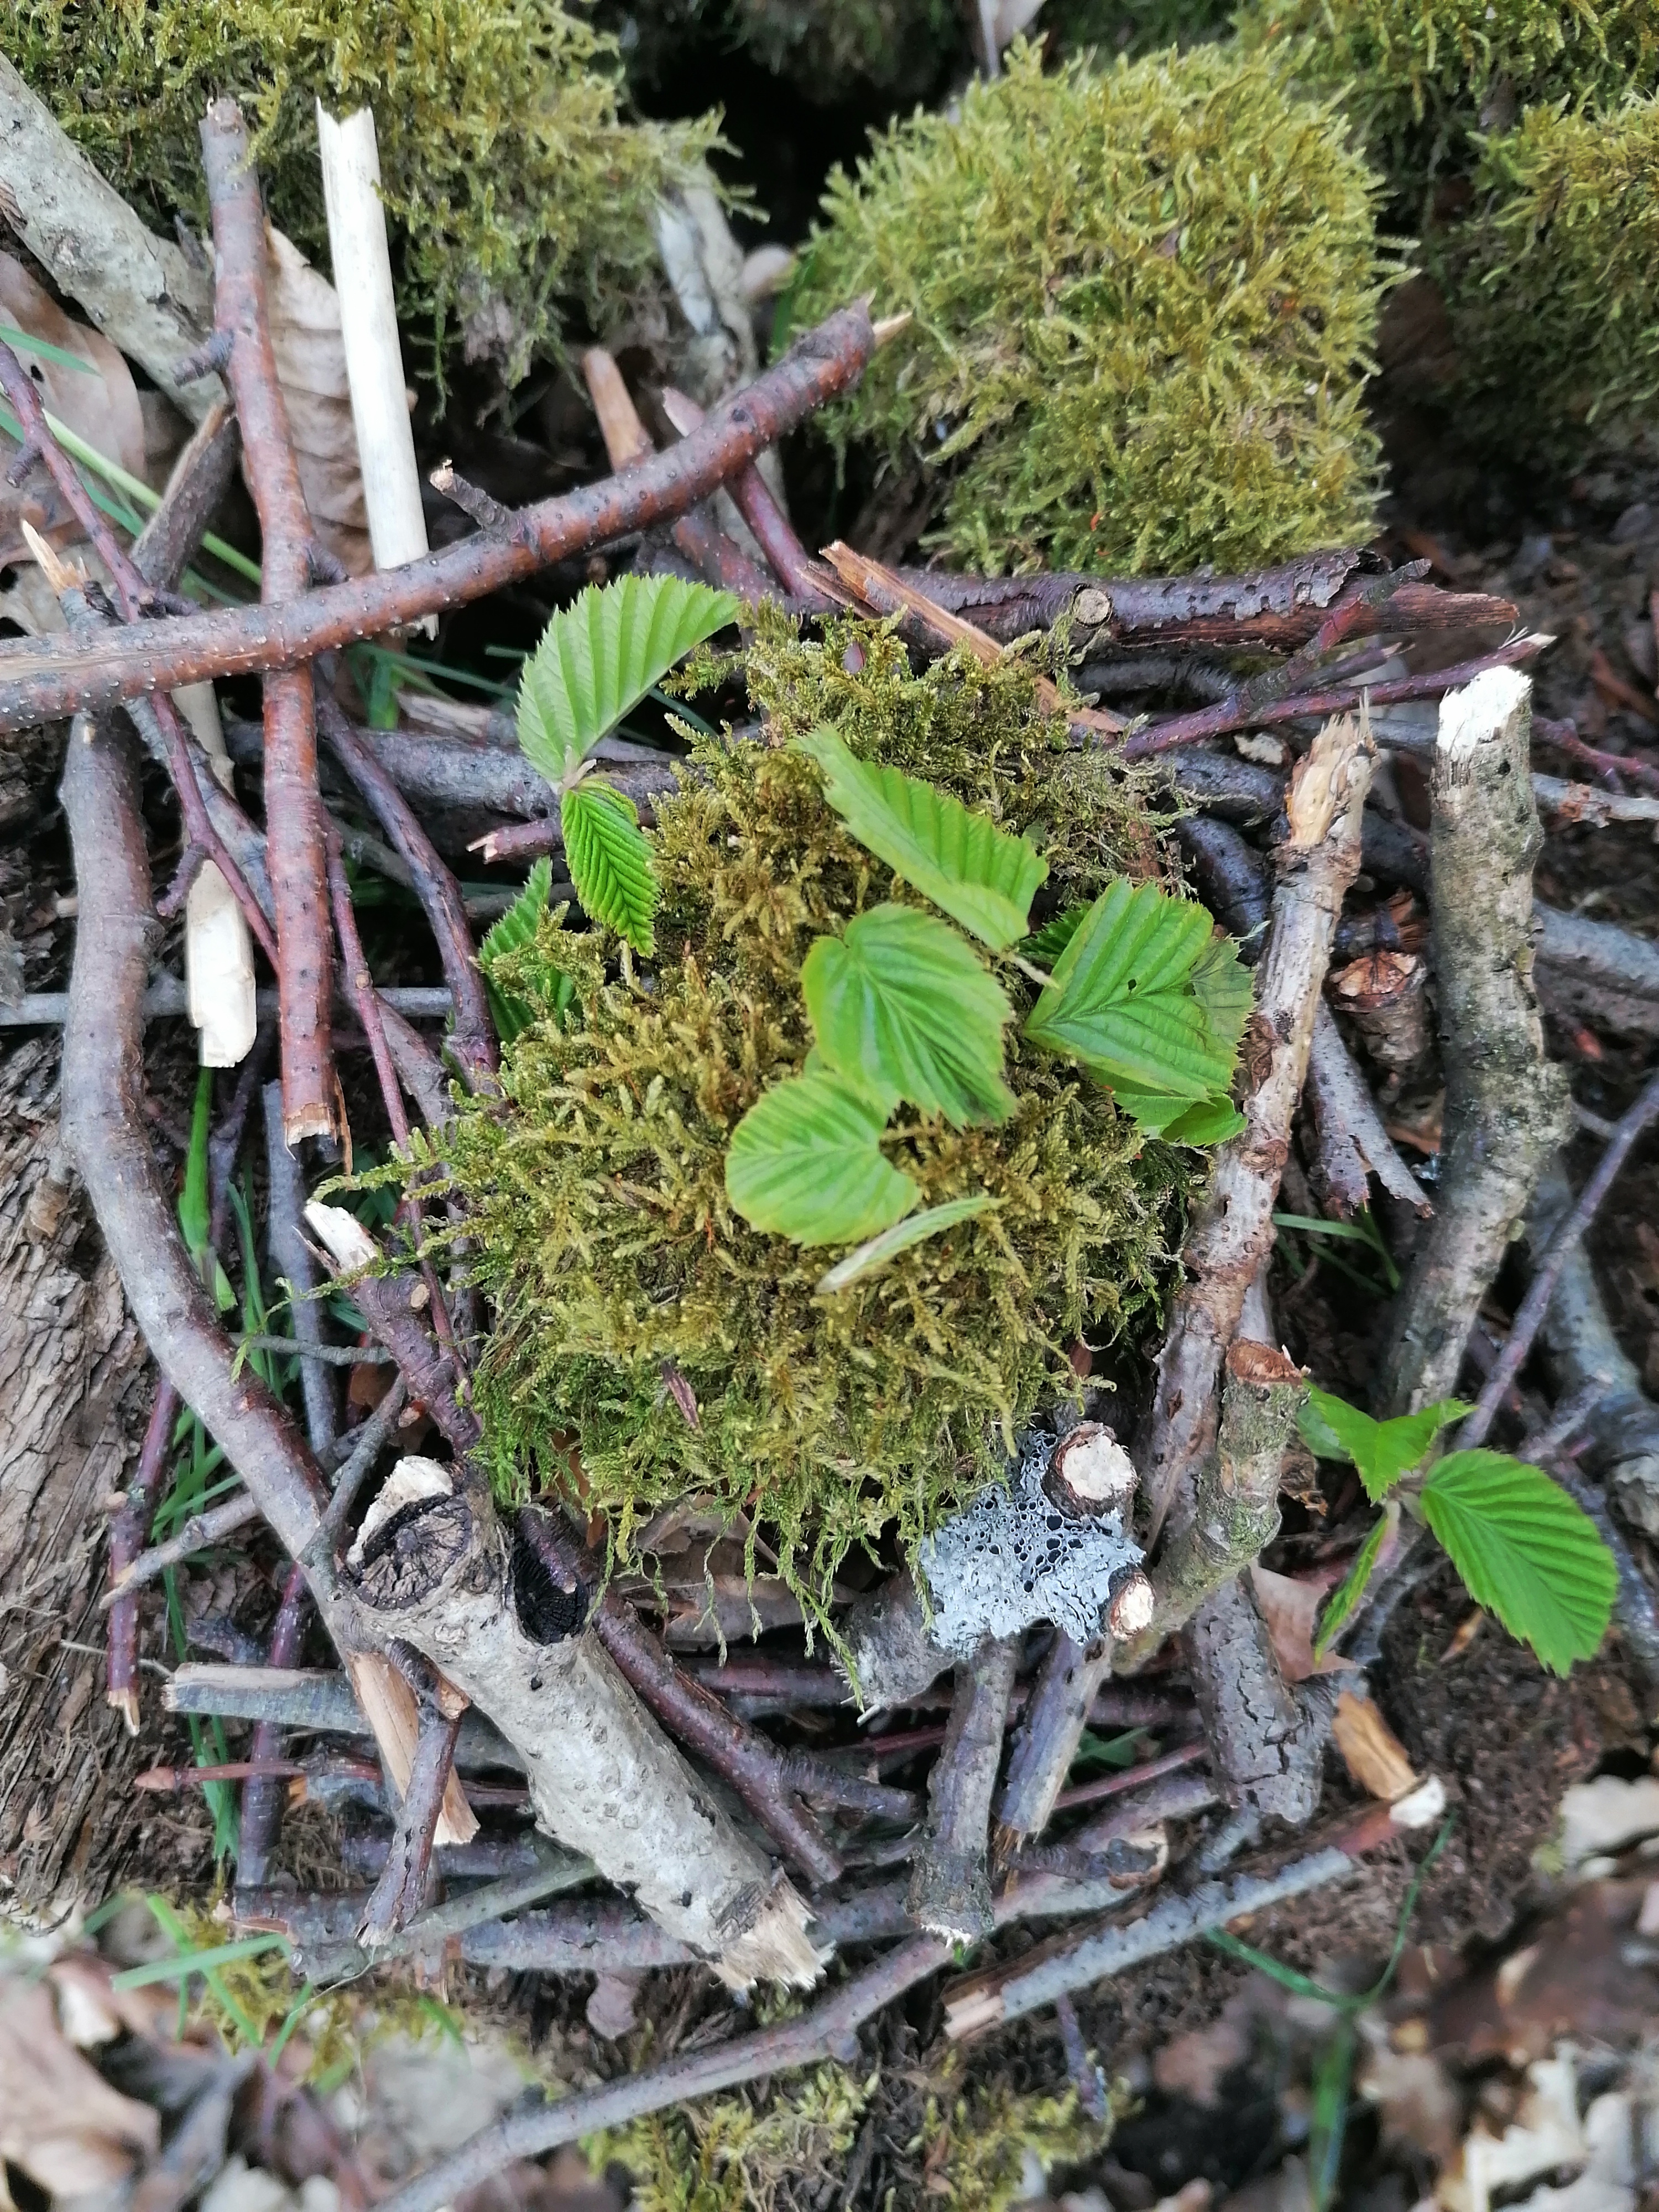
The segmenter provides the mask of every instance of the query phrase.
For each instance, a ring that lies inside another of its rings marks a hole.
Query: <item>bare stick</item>
[[[265,811],[270,874],[276,907],[284,1132],[289,1143],[334,1133],[337,1085],[331,1044],[331,985],[323,815],[317,782],[316,737],[312,680],[308,667],[290,667],[270,673],[265,685]],[[237,408],[246,470],[261,524],[261,600],[268,605],[293,599],[311,582],[313,536],[276,370],[267,313],[264,215],[245,126],[234,101],[223,98],[210,107],[200,131],[216,246],[216,331],[231,344],[224,371]]]
[[[822,588],[820,571],[811,559],[754,460],[736,474],[726,489],[784,588],[793,596],[798,611],[826,612],[840,604]],[[659,394],[663,409],[673,427],[684,437],[706,420],[704,410],[688,396],[668,386]]]
[[[264,1091],[269,1200],[267,1232],[270,1260],[278,1279],[289,1286],[290,1325],[300,1345],[312,1349],[323,1344],[322,1313],[315,1297],[319,1270],[301,1225],[306,1196],[303,1174],[284,1134],[281,1085],[270,1084]],[[325,1366],[308,1359],[301,1362],[301,1382],[307,1434],[313,1452],[321,1459],[334,1443],[337,1419],[335,1382]]]
[[[554,563],[682,513],[817,409],[856,382],[871,352],[871,325],[857,307],[840,312],[797,341],[782,360],[715,409],[702,429],[621,477],[520,511],[507,532],[476,535],[422,562],[307,593],[279,608],[235,609],[147,623],[138,634],[85,643],[50,638],[0,646],[0,731],[20,728],[155,689],[295,665],[354,640],[378,635],[480,598]]]
[[[1191,1485],[1215,1437],[1221,1361],[1238,1328],[1246,1295],[1273,1240],[1272,1212],[1303,1084],[1336,919],[1359,864],[1361,816],[1375,751],[1363,726],[1344,718],[1328,723],[1296,769],[1287,796],[1289,836],[1275,854],[1279,878],[1268,944],[1258,968],[1252,1035],[1261,1040],[1265,1065],[1243,1104],[1247,1127],[1222,1148],[1182,1252],[1185,1272],[1160,1359],[1156,1395],[1138,1459],[1149,1497],[1154,1533],[1179,1496],[1183,1520],[1191,1509]]]
[[[463,1403],[459,1393],[464,1379],[451,1346],[441,1345],[426,1328],[420,1316],[433,1301],[429,1286],[401,1270],[390,1274],[362,1272],[381,1266],[380,1248],[355,1217],[343,1209],[313,1201],[306,1209],[306,1221],[325,1247],[338,1277],[345,1281],[372,1331],[393,1357],[415,1401],[425,1407],[458,1456],[465,1458],[478,1443],[482,1430],[470,1406]]]
[[[1382,1188],[1425,1218],[1433,1210],[1432,1203],[1401,1156],[1388,1134],[1368,1085],[1348,1050],[1328,1005],[1322,1000],[1317,1010],[1310,1052],[1306,1097],[1311,1107],[1317,1146],[1316,1178],[1336,1212],[1345,1218],[1369,1201],[1369,1175],[1375,1173]]]
[[[1456,1448],[1468,1450],[1483,1443],[1506,1394],[1528,1356],[1569,1259],[1581,1243],[1638,1140],[1659,1115],[1659,1075],[1655,1075],[1620,1121],[1593,1173],[1539,1265],[1478,1402],[1459,1431]]]
[[[316,701],[319,720],[325,740],[349,775],[408,868],[434,938],[456,1009],[450,1042],[471,1087],[490,1083],[499,1058],[487,1003],[459,885],[436,852],[393,780],[364,744],[334,700],[324,693]]]
[[[186,1519],[173,1536],[133,1556],[100,1601],[100,1608],[112,1609],[129,1594],[158,1578],[166,1571],[261,1518],[257,1503],[245,1492]],[[113,1650],[115,1623],[112,1621],[109,1638]],[[112,1569],[115,1566],[113,1533],[112,1536]]]
[[[1097,1777],[1063,1790],[1056,1802],[1056,1810],[1072,1810],[1079,1806],[1121,1798],[1139,1792],[1145,1786],[1208,1759],[1210,1755],[1207,1743],[1197,1739],[1154,1758],[1106,1776]]]
[[[1524,1218],[1542,1168],[1570,1127],[1567,1073],[1547,1062],[1531,966],[1532,872],[1543,837],[1527,777],[1530,684],[1510,672],[1492,672],[1443,701],[1431,785],[1432,932],[1447,1099],[1436,1212],[1397,1300],[1378,1397],[1382,1410],[1400,1413],[1453,1394],[1475,1313]]]
[[[240,453],[240,431],[228,399],[215,400],[174,462],[162,501],[132,545],[133,562],[145,578],[170,588],[175,586],[197,550],[232,482]]]
[[[121,1712],[129,1734],[137,1736],[139,1721],[137,1660],[137,1612],[131,1568],[140,1552],[171,1461],[173,1433],[181,1401],[165,1378],[158,1382],[137,1468],[121,1510],[110,1524],[109,1570],[112,1586],[103,1602],[112,1609],[107,1631],[106,1702]]]
[[[242,1792],[237,1860],[238,1880],[264,1881],[280,1827],[286,1793],[273,1776],[257,1776],[246,1781]],[[290,1668],[299,1658],[310,1601],[305,1571],[297,1565],[289,1569],[269,1645],[269,1664],[275,1668]],[[253,1764],[282,1762],[284,1747],[283,1730],[270,1723],[256,1725],[248,1755]]]
[[[418,1653],[399,1653],[398,1664],[415,1694],[419,1717],[419,1731],[409,1778],[398,1810],[387,1862],[357,1929],[358,1941],[371,1953],[380,1950],[390,1937],[410,1924],[427,1902],[434,1837],[453,1771],[459,1724],[469,1701]]]
[[[988,1864],[989,1820],[1018,1653],[1018,1638],[988,1640],[973,1659],[959,1667],[945,1744],[929,1780],[929,1816],[913,1862],[907,1902],[914,1920],[930,1931],[955,1942],[974,1942],[994,1924]]]
[[[603,1563],[589,1555],[553,1515],[527,1507],[518,1516],[517,1528],[559,1585],[588,1607],[587,1624],[623,1675],[681,1742],[708,1762],[733,1789],[777,1844],[815,1885],[839,1880],[843,1864],[811,1817],[797,1806],[783,1775],[784,1757],[769,1741],[729,1712],[713,1692],[687,1675],[614,1589],[606,1588]]]

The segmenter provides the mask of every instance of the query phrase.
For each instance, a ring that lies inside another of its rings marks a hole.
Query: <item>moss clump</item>
[[[1590,432],[1607,433],[1651,414],[1659,389],[1659,300],[1653,280],[1659,257],[1659,99],[1647,98],[1603,116],[1548,106],[1529,109],[1515,130],[1486,141],[1477,174],[1478,216],[1448,234],[1438,258],[1448,283],[1462,370],[1456,398],[1473,434],[1491,448],[1568,459]]]
[[[920,114],[880,139],[855,176],[834,175],[793,312],[804,322],[864,292],[886,313],[909,309],[915,324],[876,358],[859,390],[830,418],[837,438],[871,437],[894,462],[917,457],[952,474],[942,540],[960,560],[992,573],[1031,566],[1175,571],[1207,561],[1239,568],[1368,531],[1379,449],[1361,408],[1361,387],[1389,263],[1373,234],[1374,179],[1330,110],[1289,93],[1269,61],[1205,45],[1094,71],[1084,59],[1045,77],[1036,50],[1017,46],[1002,79],[969,89],[958,120]]]
[[[802,1068],[810,1043],[799,969],[813,938],[903,889],[845,832],[792,736],[832,720],[854,751],[919,773],[1045,845],[1052,901],[1093,896],[1115,874],[1155,874],[1159,862],[1139,792],[1101,757],[1076,752],[1035,708],[1033,672],[1016,660],[989,672],[957,655],[915,677],[901,643],[879,625],[830,624],[822,644],[763,617],[747,678],[770,741],[702,746],[697,777],[660,808],[653,846],[662,888],[653,975],[610,979],[601,938],[544,927],[508,984],[528,988],[538,964],[574,976],[580,1019],[536,1021],[507,1054],[505,1110],[475,1107],[438,1138],[498,1320],[477,1378],[477,1404],[502,1493],[562,1477],[568,1441],[579,1438],[588,1504],[606,1512],[625,1559],[641,1518],[693,1494],[767,1525],[787,1577],[817,1609],[844,1553],[895,1520],[908,1545],[1000,1468],[999,1449],[1047,1395],[1076,1388],[1067,1348],[1116,1334],[1156,1306],[1187,1157],[1141,1139],[1103,1090],[1014,1038],[1007,1073],[1018,1107],[1005,1124],[961,1130],[902,1114],[884,1141],[931,1204],[988,1190],[995,1208],[920,1245],[832,1299],[813,1295],[832,1255],[757,1233],[732,1210],[723,1177],[730,1132],[770,1083]],[[696,1395],[695,1427],[664,1384],[671,1360]],[[998,972],[1018,1004],[1030,1004],[1032,986],[1006,962]]]
[[[1601,107],[1659,86],[1659,13],[1650,0],[1244,0],[1237,19],[1241,42],[1251,49],[1275,51],[1290,62],[1298,77],[1316,88],[1343,93],[1346,106],[1401,204],[1416,213],[1439,174],[1465,175],[1474,166],[1479,134],[1504,128],[1526,106],[1565,100]]]
[[[713,124],[632,125],[621,120],[615,45],[552,0],[238,0],[234,6],[200,5],[200,0],[21,0],[7,38],[8,56],[112,182],[169,233],[175,209],[206,222],[197,125],[210,98],[228,91],[245,105],[273,220],[306,248],[326,258],[326,236],[316,147],[313,94],[340,112],[368,104],[375,114],[386,197],[401,241],[401,306],[407,319],[430,334],[436,366],[458,328],[472,356],[495,357],[515,382],[536,349],[553,346],[573,311],[604,328],[655,270],[653,209],[665,185],[696,170],[714,137]]]

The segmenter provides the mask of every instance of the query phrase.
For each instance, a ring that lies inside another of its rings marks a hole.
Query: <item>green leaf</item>
[[[1398,1524],[1400,1511],[1398,1501],[1390,1501],[1361,1545],[1344,1583],[1333,1593],[1322,1614],[1313,1647],[1314,1658],[1318,1661],[1354,1612],[1369,1585],[1387,1537]]]
[[[612,729],[693,647],[736,618],[738,604],[733,596],[678,577],[627,575],[605,586],[584,589],[572,605],[556,613],[522,672],[517,704],[517,735],[525,757],[551,782],[561,787],[597,741]]]
[[[1194,988],[1194,971],[1212,942],[1211,918],[1201,906],[1164,894],[1152,884],[1133,886],[1121,879],[1097,901],[1067,945],[1024,1026],[1028,1038],[1079,1061],[1109,1086],[1122,1091],[1130,1112],[1137,1094],[1192,1102],[1225,1094],[1231,1078],[1236,1045],[1216,1032],[1209,1006]],[[1206,988],[1224,1011],[1231,1006],[1231,982],[1212,960],[1206,969]]]
[[[1238,957],[1235,945],[1228,937],[1212,934],[1209,943],[1193,966],[1191,979],[1192,990],[1203,1010],[1213,1043],[1235,1058],[1254,1002],[1250,975]]]
[[[1050,919],[1038,932],[1026,938],[1018,948],[1023,956],[1035,964],[1050,968],[1060,957],[1091,910],[1088,903],[1079,903],[1065,909]]]
[[[1015,1098],[1002,1079],[1003,1029],[1013,1012],[1004,991],[958,933],[937,917],[890,902],[857,916],[841,938],[822,937],[811,947],[800,972],[803,991],[819,1052],[829,1066],[889,1109],[901,1097],[960,1127],[972,1121],[1002,1121],[1014,1110]]]
[[[823,774],[826,798],[857,841],[992,949],[1004,951],[1025,934],[1031,897],[1048,873],[1047,863],[1025,840],[1010,835],[951,796],[896,769],[859,761],[835,731],[823,726],[797,741]]]
[[[948,1201],[904,1219],[861,1245],[824,1274],[815,1287],[815,1296],[833,1296],[878,1269],[900,1253],[961,1221],[979,1214],[994,1202],[988,1193]]]
[[[1424,1515],[1475,1602],[1494,1613],[1511,1635],[1530,1644],[1546,1668],[1565,1675],[1575,1659],[1594,1656],[1607,1628],[1617,1587],[1616,1565],[1590,1518],[1544,1471],[1491,1449],[1454,1451],[1437,1463],[1419,1494]]]
[[[495,963],[507,956],[524,950],[534,941],[539,920],[548,905],[552,878],[551,860],[544,856],[533,864],[522,892],[488,931],[480,945],[478,956],[499,1039],[503,1045],[512,1042],[534,1018],[534,1010],[528,999],[498,987],[491,972]]]
[[[1186,1107],[1159,1132],[1166,1141],[1194,1146],[1215,1146],[1229,1140],[1246,1127],[1245,1118],[1227,1096],[1209,1098]]]
[[[1319,1458],[1349,1460],[1358,1470],[1369,1499],[1379,1504],[1397,1480],[1425,1458],[1442,1430],[1472,1410],[1467,1402],[1454,1398],[1437,1401],[1414,1413],[1380,1422],[1339,1398],[1316,1388],[1311,1389],[1298,1421],[1304,1440]]]
[[[785,1079],[763,1096],[737,1125],[728,1151],[726,1176],[726,1192],[736,1211],[755,1228],[808,1246],[854,1242],[877,1234],[911,1212],[921,1194],[915,1182],[890,1165],[878,1144],[886,1117],[883,1109],[833,1073],[814,1073]]]
[[[596,777],[566,790],[560,804],[567,863],[580,902],[589,917],[615,930],[644,957],[653,951],[653,919],[659,895],[647,842],[637,825],[637,811],[627,795]]]

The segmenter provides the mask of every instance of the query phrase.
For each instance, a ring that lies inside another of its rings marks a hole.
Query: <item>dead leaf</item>
[[[1334,1738],[1352,1778],[1372,1796],[1391,1804],[1418,1789],[1419,1781],[1405,1750],[1372,1699],[1344,1690],[1339,1696],[1332,1724]]]
[[[1423,2160],[1437,2168],[1449,2163],[1456,2154],[1462,2132],[1463,2102],[1445,2066],[1425,2051],[1401,2049],[1390,2038],[1379,2015],[1362,2016],[1358,2028],[1366,2050],[1354,2076],[1357,2093],[1376,2109],[1384,2143],[1413,2151]]]
[[[1498,2136],[1479,2120],[1457,2155],[1443,2172],[1435,2194],[1446,2212],[1489,2212],[1495,2193],[1513,2191],[1524,2184],[1563,2168],[1584,2166],[1590,2148],[1578,2117],[1574,2065],[1571,2057],[1535,2062],[1528,2070],[1530,2085],[1519,2106],[1515,2121]]]
[[[1559,2039],[1613,2043],[1649,2033],[1655,2008],[1656,1984],[1648,1943],[1632,1940],[1646,1884],[1603,1880],[1575,1889],[1567,1903],[1535,1926],[1525,1950],[1463,1974],[1437,1994],[1429,2013],[1430,2042],[1437,2051],[1456,2046],[1474,2062],[1501,2056],[1517,2064],[1547,2053]]]
[[[1627,1781],[1608,1774],[1567,1789],[1560,1807],[1560,1850],[1567,1868],[1577,1869],[1592,1857],[1615,1853],[1638,1838],[1659,1832],[1659,1779],[1649,1775]]]
[[[80,2196],[118,2184],[132,2172],[138,2158],[153,2156],[159,2147],[160,2123],[158,2112],[113,2091],[59,2030],[52,1992],[46,1984],[0,1984],[0,2157],[21,2168],[40,2188],[57,2198]]]
[[[363,574],[374,567],[337,298],[333,288],[282,232],[268,228],[269,307],[272,343],[306,501],[319,540],[350,575]]]
[[[119,1991],[112,1989],[112,1970],[96,1956],[82,1952],[65,1954],[52,1963],[46,1976],[55,1992],[62,2033],[80,2050],[95,2048],[125,2033],[155,2039],[165,2035],[164,2021],[177,2010],[175,1995],[160,1985]]]
[[[1324,1597],[1342,1571],[1337,1567],[1304,1580],[1264,1569],[1258,1564],[1250,1568],[1252,1584],[1259,1610],[1265,1623],[1286,1683],[1297,1683],[1311,1676],[1351,1668],[1352,1662],[1332,1652],[1316,1661],[1311,1647],[1317,1619]]]
[[[82,371],[37,354],[19,353],[48,411],[109,459],[135,476],[145,477],[147,459],[144,421],[136,386],[123,356],[99,332],[66,315],[17,258],[0,252],[0,323],[72,355],[86,365]],[[42,469],[36,467],[21,489],[0,482],[0,565],[29,563],[20,524],[26,519],[57,545],[80,539],[80,526]],[[0,437],[0,476],[15,456],[15,441]]]

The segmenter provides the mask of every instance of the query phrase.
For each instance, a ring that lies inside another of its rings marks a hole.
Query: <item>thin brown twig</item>
[[[419,1730],[408,1782],[398,1808],[387,1860],[357,1929],[358,1942],[373,1953],[413,1921],[427,1902],[435,1833],[452,1775],[461,1718],[470,1703],[422,1654],[395,1645],[392,1655],[415,1695],[419,1716]]]
[[[264,1881],[280,1827],[286,1793],[274,1776],[254,1775],[245,1783],[241,1801],[237,1858],[238,1880]],[[310,1607],[310,1595],[304,1567],[296,1564],[289,1568],[269,1643],[268,1664],[275,1668],[289,1668],[298,1662]],[[254,1729],[248,1756],[254,1764],[281,1761],[284,1747],[283,1731],[270,1723],[259,1723]]]
[[[178,1395],[167,1382],[158,1382],[137,1465],[121,1510],[110,1524],[109,1571],[112,1586],[103,1602],[112,1608],[106,1635],[106,1702],[121,1712],[130,1735],[138,1733],[139,1705],[137,1677],[137,1609],[131,1569],[140,1554],[171,1459],[173,1432],[181,1404]]]

